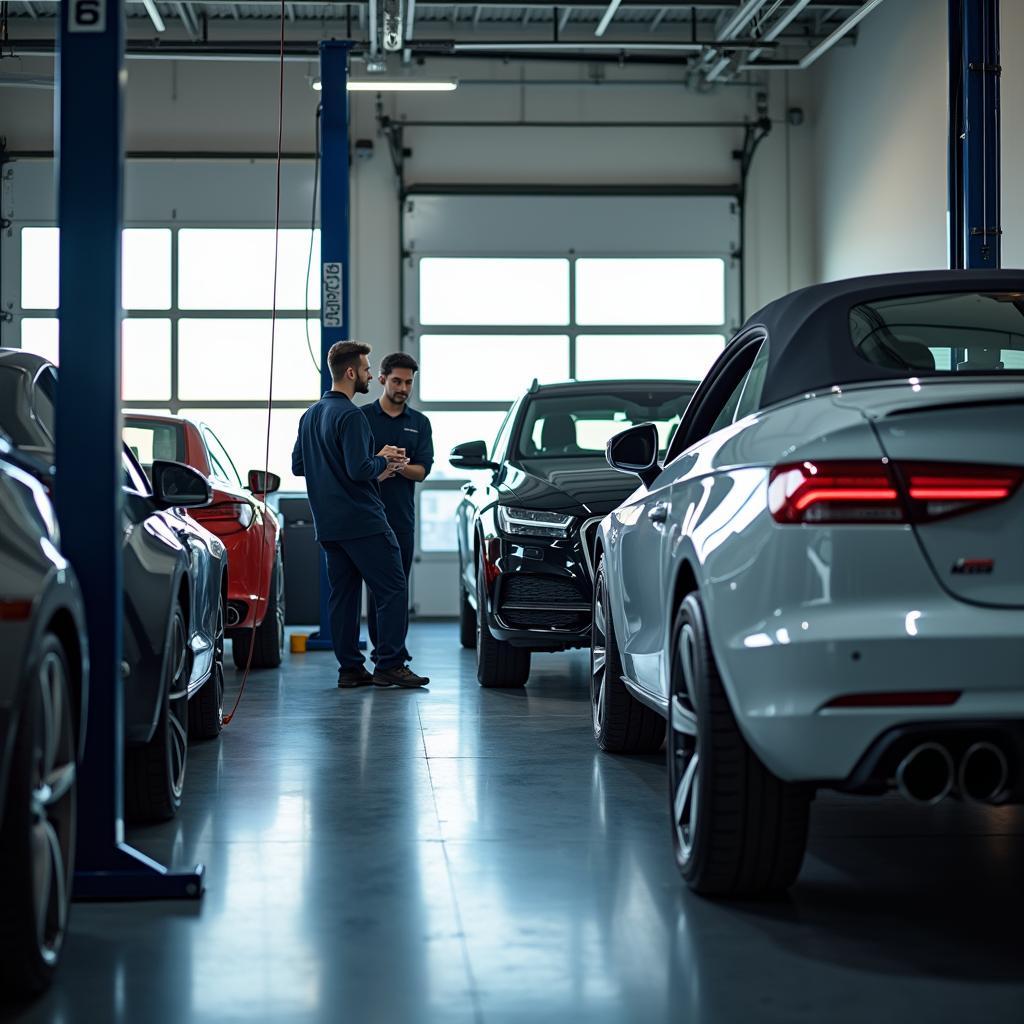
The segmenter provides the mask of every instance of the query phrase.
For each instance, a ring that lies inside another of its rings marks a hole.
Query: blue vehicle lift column
[[[60,374],[56,414],[56,503],[64,554],[74,567],[83,592],[89,637],[91,672],[84,759],[80,767],[77,851],[73,896],[77,899],[199,898],[202,891],[203,867],[176,875],[124,843],[123,803],[122,556],[123,533],[120,389],[121,257],[123,155],[124,0],[69,0],[60,6],[61,17],[55,130],[60,240],[59,351]]]
[[[321,388],[324,393],[333,386],[326,356],[332,344],[349,338],[350,326],[349,265],[349,105],[347,89],[349,42],[327,41],[320,43],[321,123],[321,176],[320,199],[321,249]],[[310,636],[307,646],[312,650],[327,650],[332,648],[328,606],[329,589],[325,558],[320,558],[320,629]]]
[[[999,0],[949,0],[949,150],[948,154],[949,264],[952,269],[994,269],[1001,265],[1000,170],[1000,125]]]

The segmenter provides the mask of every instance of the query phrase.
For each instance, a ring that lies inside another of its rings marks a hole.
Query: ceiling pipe
[[[654,51],[701,53],[711,44],[699,42],[602,41],[598,42],[585,40],[579,41],[540,42],[536,41],[526,42],[511,41],[493,42],[458,42],[447,44],[451,51],[437,51],[437,56],[443,56],[445,52],[458,53],[519,52],[558,52],[587,51],[624,53]],[[763,45],[763,40],[728,41],[729,48],[752,50]]]
[[[413,39],[415,26],[416,4],[416,0],[407,0],[406,22],[405,39],[407,42]]]
[[[166,28],[165,23],[156,5],[155,0],[143,0],[146,11],[156,31],[162,33]]]
[[[726,24],[719,34],[720,38],[724,40],[729,40],[733,38],[752,21],[759,11],[764,7],[768,0],[748,0]],[[731,63],[731,56],[722,56],[707,73],[705,77],[708,82],[713,81]],[[709,49],[698,63],[695,70],[699,74],[718,54],[718,49]]]
[[[866,0],[862,7],[847,18],[842,24],[820,43],[806,54],[800,61],[768,64],[762,62],[752,63],[749,60],[739,67],[738,71],[761,70],[769,71],[786,70],[806,70],[833,47],[869,14],[883,2],[883,0]]]
[[[596,37],[602,37],[610,24],[621,3],[621,0],[610,0],[605,12],[596,28],[594,33]]]
[[[379,55],[379,50],[377,36],[377,0],[368,0],[368,25],[369,47],[370,58],[374,60],[378,59]]]
[[[811,0],[797,0],[792,6],[765,35],[764,39],[769,42],[778,38],[781,34],[804,10]],[[747,63],[751,64],[758,59],[763,51],[755,50],[748,56]]]

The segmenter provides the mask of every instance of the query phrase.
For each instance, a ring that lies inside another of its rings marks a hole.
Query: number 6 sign
[[[106,29],[106,0],[70,0],[67,4],[69,21],[67,30],[72,33],[103,33]]]

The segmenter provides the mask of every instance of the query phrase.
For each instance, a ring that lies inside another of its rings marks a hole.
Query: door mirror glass
[[[154,503],[165,508],[179,507],[190,508],[202,507],[212,502],[212,490],[208,481],[196,470],[180,463],[160,460],[155,460],[152,466],[151,475]]]
[[[248,475],[248,488],[253,494],[262,495],[273,493],[279,490],[281,486],[281,479],[279,475],[261,470],[249,470]]]
[[[449,461],[452,466],[467,469],[496,469],[497,465],[487,459],[487,443],[481,439],[460,444],[451,449]]]
[[[644,423],[632,427],[613,436],[606,445],[606,457],[610,466],[619,471],[638,475],[648,487],[660,470],[658,463],[659,437],[655,423]]]

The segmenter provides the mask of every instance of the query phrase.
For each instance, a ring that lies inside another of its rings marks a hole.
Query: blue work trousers
[[[400,548],[403,571],[408,585],[413,560],[415,541],[414,533],[395,533]],[[377,627],[376,602],[372,591],[368,591],[367,622],[371,645],[371,658],[376,659],[377,643]],[[403,632],[403,657],[405,662],[411,661],[411,656],[404,645],[408,627],[408,601],[406,607],[406,620]]]
[[[364,659],[359,650],[359,632],[362,582],[366,583],[375,611],[377,643],[374,660],[378,668],[389,669],[403,665],[408,611],[407,583],[400,548],[394,533],[390,529],[383,533],[347,541],[324,541],[321,545],[325,551],[330,588],[329,613],[333,646],[341,669],[348,670],[364,665]]]

